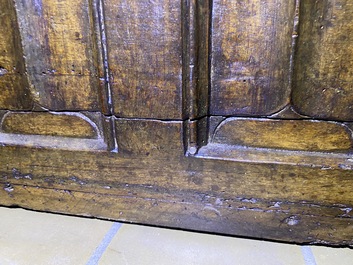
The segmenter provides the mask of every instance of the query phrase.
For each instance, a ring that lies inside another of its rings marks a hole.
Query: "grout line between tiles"
[[[100,244],[95,250],[94,252],[91,256],[86,264],[87,265],[97,265],[100,258],[101,258],[105,251],[108,246],[121,227],[122,225],[121,223],[115,222],[110,229],[106,234],[102,240]]]
[[[305,262],[305,265],[317,265],[314,255],[310,246],[302,246],[301,248],[303,257]]]

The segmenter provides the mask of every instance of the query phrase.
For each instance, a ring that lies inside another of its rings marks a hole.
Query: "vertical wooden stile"
[[[183,25],[183,69],[184,111],[186,119],[185,135],[187,150],[187,154],[193,155],[197,152],[198,148],[207,143],[207,133],[201,133],[207,131],[208,126],[207,123],[208,117],[209,95],[209,47],[210,3],[208,0],[192,0],[190,1],[184,1],[183,12],[185,19]]]

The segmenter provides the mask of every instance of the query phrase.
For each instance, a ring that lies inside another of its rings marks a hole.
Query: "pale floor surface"
[[[160,265],[187,265],[191,264],[214,265],[232,264],[249,265],[275,265],[279,264],[290,265],[353,265],[353,250],[346,248],[339,249],[335,248],[291,245],[221,236],[126,224],[114,222],[67,216],[33,212],[20,209],[0,208],[0,265],[13,264],[47,264],[60,265],[101,264]]]

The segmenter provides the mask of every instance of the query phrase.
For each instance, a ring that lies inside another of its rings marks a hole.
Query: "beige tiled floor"
[[[96,264],[130,264],[134,265],[161,264],[176,265],[203,264],[231,264],[250,265],[254,264],[271,265],[281,264],[310,265],[329,265],[333,264],[346,265],[353,265],[353,250],[345,248],[341,249],[322,247],[314,247],[283,244],[195,233],[133,225],[123,224],[113,222],[33,212],[20,209],[0,208],[0,265],[11,264],[48,264],[63,265],[72,264],[76,265],[83,264],[91,265]]]

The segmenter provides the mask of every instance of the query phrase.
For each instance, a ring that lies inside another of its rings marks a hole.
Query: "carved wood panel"
[[[289,1],[282,3],[275,1],[255,1],[249,2],[216,0],[212,2],[210,22],[211,26],[209,36],[210,86],[208,92],[210,96],[208,122],[201,123],[192,129],[194,135],[191,141],[197,147],[188,152],[202,158],[229,159],[236,161],[252,161],[270,163],[309,164],[324,168],[333,167],[351,168],[352,137],[351,110],[353,103],[350,68],[352,44],[349,42],[352,23],[347,22],[352,6],[346,1]],[[317,147],[325,143],[329,145],[335,141],[338,145]]]
[[[0,97],[0,109],[31,109],[32,106],[30,96],[29,84],[25,74],[25,64],[22,52],[22,45],[17,22],[17,18],[15,8],[11,0],[1,1],[1,12],[0,21],[2,26],[0,28],[0,86],[1,90]]]
[[[275,0],[261,1],[237,1],[213,0],[211,40],[212,45],[211,58],[211,92],[210,115],[270,115],[280,110],[289,103],[290,92],[291,64],[293,24],[295,16],[295,0],[280,2]]]
[[[33,209],[116,219],[126,221],[288,241],[352,245],[352,168],[352,93],[351,78],[352,23],[349,18],[353,9],[348,0],[237,1],[211,0],[172,1],[168,0],[147,1],[105,0],[1,0],[0,6],[0,149],[0,204],[25,207]]]
[[[181,1],[171,1],[160,0],[151,2],[146,0],[106,0],[104,4],[106,39],[108,50],[109,71],[111,79],[112,98],[114,110],[114,114],[120,117],[166,119],[182,119],[182,53],[181,12]]]
[[[310,117],[321,119],[330,119],[344,121],[352,121],[353,117],[353,88],[352,84],[353,78],[353,59],[352,32],[353,26],[351,22],[351,18],[353,13],[353,4],[349,1],[320,1],[318,2],[306,0],[301,2],[300,20],[305,21],[305,23],[299,23],[299,36],[297,46],[297,54],[296,58],[293,97],[293,104],[297,112]]]

